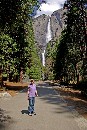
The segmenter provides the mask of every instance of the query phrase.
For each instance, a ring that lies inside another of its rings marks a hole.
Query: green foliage
[[[55,79],[61,79],[65,81],[67,80],[69,83],[70,79],[72,81],[79,81],[79,77],[83,77],[84,74],[82,74],[84,71],[83,67],[85,67],[84,61],[84,57],[82,56],[86,56],[87,53],[84,51],[87,49],[84,49],[87,44],[87,40],[86,27],[85,23],[86,15],[86,11],[84,7],[84,2],[86,2],[87,1],[83,0],[83,2],[79,0],[77,1],[78,0],[73,1],[67,0],[66,4],[65,5],[67,9],[67,24],[61,35],[60,41],[58,46],[57,47],[57,51],[55,63],[54,67]]]
[[[82,76],[83,78],[83,74],[81,73],[83,70],[84,67],[82,68],[83,65],[81,65],[81,68],[82,70],[79,70],[77,66],[81,61],[83,63],[84,61],[85,49],[84,49],[87,43],[87,39],[86,38],[87,36],[86,31],[85,20],[86,16],[85,11],[86,11],[84,7],[84,3],[85,1],[83,0],[82,2],[79,0],[77,1],[68,1],[68,5],[69,5],[68,9],[67,18],[67,27],[68,37],[70,38],[68,44],[67,42],[69,52],[68,57],[69,60],[70,58],[69,63],[71,62],[72,65],[73,63],[74,69],[74,73],[76,78],[77,76],[77,83],[79,79],[78,80],[78,76]]]
[[[29,34],[31,35],[27,35],[25,42],[26,43],[25,54],[24,53],[25,60],[26,62],[24,63],[26,63],[25,66],[27,69],[27,74],[28,74],[30,78],[40,79],[41,77],[41,68],[42,68],[40,59],[39,58],[37,51],[38,53],[38,51],[35,44],[34,35],[32,24],[32,19],[28,22],[27,27],[28,25],[27,30],[28,34]]]
[[[5,0],[1,0],[0,3],[0,8],[1,6],[0,11],[0,17],[1,15],[0,20],[1,20],[0,23],[0,27],[3,29],[10,29],[11,26],[11,25],[15,24],[16,26],[16,22],[19,20],[20,20],[19,25],[21,21],[21,23],[22,23],[28,20],[29,14],[31,14],[33,11],[33,6],[38,6],[39,8],[39,5],[37,1],[38,0],[32,0],[34,1],[30,0],[16,0],[18,1],[12,0],[7,0],[9,1]],[[8,30],[10,31],[12,30]]]
[[[16,0],[11,0],[5,1],[7,0],[1,0],[0,5],[1,3],[0,20],[0,30],[1,28],[0,42],[1,56],[0,54],[1,61],[1,65],[3,69],[3,73],[9,75],[9,78],[11,75],[11,79],[13,77],[19,76],[20,70],[21,72],[21,66],[24,70],[26,74],[27,67],[31,73],[32,72],[33,72],[33,78],[35,73],[39,79],[41,64],[39,58],[37,54],[37,50],[35,45],[34,36],[32,25],[32,21],[30,15],[33,11],[33,7],[35,6],[39,6],[37,0],[31,1],[33,0],[20,0],[14,1]],[[34,69],[34,73],[33,71],[33,67]],[[39,67],[39,71],[38,69]]]
[[[30,70],[28,67],[26,73],[28,76],[29,74],[29,78],[32,79],[32,78],[36,80],[40,80],[41,78],[41,69],[39,67],[32,65],[34,66],[31,66]]]
[[[5,72],[6,74],[9,69],[9,73],[13,73],[12,76],[17,75],[17,65],[18,63],[16,55],[17,51],[17,43],[11,38],[7,35],[3,34],[1,35],[0,36],[0,51],[1,49],[0,58],[0,62],[1,60],[0,66],[2,66],[3,71],[3,75]]]
[[[64,30],[61,35],[61,37],[59,43],[57,47],[57,49],[56,53],[57,51],[56,56],[54,67],[55,80],[56,79],[60,79],[65,75],[67,75],[66,68],[65,66],[67,65],[67,57],[68,51],[67,44],[65,42],[67,35],[66,31],[65,33],[66,30]]]
[[[58,42],[58,40],[54,41],[51,40],[47,45],[46,50],[46,62],[45,75],[46,79],[52,80],[53,78],[54,80],[54,75],[53,71],[55,71],[53,69],[55,60],[56,58],[56,54]]]
[[[36,79],[41,79],[41,69],[42,65],[41,67],[41,62],[37,55],[36,53],[35,55],[35,51],[33,52],[31,52],[31,57],[29,57],[29,61],[27,66],[26,67],[26,71],[27,75],[29,75],[30,80],[31,78]]]

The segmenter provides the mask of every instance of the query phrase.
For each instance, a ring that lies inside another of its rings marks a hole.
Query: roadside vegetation
[[[38,55],[38,48],[35,43],[34,33],[32,23],[32,16],[34,9],[33,7],[36,6],[39,8],[39,3],[35,0],[36,1],[28,0],[17,0],[19,1],[11,0],[9,1],[1,0],[1,10],[0,14],[1,18],[0,25],[0,57],[0,86],[5,85],[2,81],[15,82],[21,82],[22,84],[23,76],[26,75],[31,79],[32,78],[36,80],[42,80],[42,74],[44,73],[46,81],[47,80],[54,80],[59,83],[62,84],[68,85],[69,84],[73,85],[75,88],[81,90],[82,94],[83,94],[87,95],[87,85],[86,87],[87,81],[87,4],[86,0],[77,0],[73,1],[69,0],[66,0],[64,7],[65,12],[63,16],[65,20],[65,24],[62,31],[60,38],[56,39],[56,41],[55,42],[53,38],[47,45],[46,52],[46,66],[42,67],[41,59]]]
[[[81,90],[83,94],[87,95],[87,1],[85,0],[74,0],[76,1],[67,0],[64,5],[64,8],[63,8],[65,11],[64,15],[65,21],[65,25],[60,37],[60,38],[55,41],[53,39],[52,41],[48,43],[47,47],[46,62],[47,66],[46,67],[46,73],[47,79],[53,79],[57,81],[61,84],[66,85],[70,84],[74,86],[76,89],[80,89]]]
[[[39,2],[38,4],[37,0],[31,1],[33,0],[16,0],[18,1],[12,0],[8,1],[4,0],[1,0],[0,3],[1,7],[0,16],[0,38],[0,74],[2,74],[3,78],[3,80],[7,80],[13,82],[13,81],[18,82],[20,82],[21,74],[25,74],[29,76],[29,78],[33,78],[37,80],[41,79],[41,73],[42,67],[41,62],[38,55],[37,46],[35,45],[35,41],[33,29],[32,24],[32,18],[31,14],[33,13],[33,7],[35,6],[39,7]]]

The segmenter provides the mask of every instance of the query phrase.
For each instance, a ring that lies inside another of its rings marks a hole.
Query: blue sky
[[[46,14],[46,15],[51,15],[54,11],[60,9],[62,7],[65,1],[65,0],[39,0],[40,3],[42,3],[40,7],[40,10],[37,10],[37,12],[36,11],[37,15],[35,17],[41,16],[39,15]],[[44,1],[46,1],[44,2]],[[46,2],[46,3],[45,3]],[[41,11],[40,11],[41,10]]]

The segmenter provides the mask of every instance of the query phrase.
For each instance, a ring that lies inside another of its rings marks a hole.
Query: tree
[[[84,22],[85,18],[86,15],[85,14],[84,3],[86,2],[85,0],[79,1],[81,0],[75,1],[70,1],[68,0],[68,11],[67,18],[68,16],[67,21],[67,29],[68,35],[70,40],[68,44],[69,49],[72,48],[72,51],[78,54],[79,55],[76,55],[74,53],[73,58],[73,59],[76,59],[76,61],[74,65],[75,66],[76,74],[77,72],[78,71],[77,78],[78,80],[78,75],[81,75],[78,70],[77,71],[77,67],[76,67],[78,63],[79,62],[84,59],[82,57],[83,54],[84,56],[84,52],[81,51],[81,48],[85,48],[87,42],[86,38],[87,36],[86,31],[85,20]],[[73,49],[75,46],[75,52]],[[74,57],[75,56],[75,58]]]
[[[55,40],[51,40],[47,45],[46,49],[46,53],[45,58],[46,56],[46,61],[45,74],[46,79],[52,80],[53,78],[54,80],[54,68],[53,70],[54,66],[54,65],[56,57],[57,48],[58,44],[58,40],[54,41]]]
[[[17,49],[17,43],[11,38],[7,35],[3,34],[1,35],[0,36],[0,51],[1,49],[0,58],[0,62],[1,60],[0,65],[1,67],[2,65],[3,73],[7,73],[7,78],[9,81],[9,74],[12,74],[13,73],[12,77],[13,75],[15,77],[17,74],[17,67],[18,61],[16,57]]]
[[[77,83],[79,80],[79,76],[82,75],[83,77],[82,73],[83,69],[82,66],[83,60],[84,62],[83,58],[82,58],[85,53],[83,50],[83,53],[81,48],[85,48],[85,47],[87,43],[87,38],[85,22],[86,15],[85,14],[86,12],[84,8],[85,0],[77,0],[73,1],[71,0],[67,0],[67,1],[64,5],[65,7],[63,8],[67,8],[67,12],[66,25],[64,30],[61,36],[61,38],[58,46],[55,65],[54,71],[55,69],[55,75],[57,79],[59,78],[66,79],[73,76],[74,77],[70,80],[76,80],[77,77]],[[83,65],[84,67],[86,66],[84,65]],[[65,77],[67,78],[62,78]],[[73,74],[74,72],[74,76]],[[82,69],[79,69],[80,68]]]
[[[0,38],[1,42],[0,41],[1,49],[3,45],[2,55],[1,53],[1,58],[6,57],[4,61],[3,59],[2,65],[5,69],[6,71],[6,66],[11,66],[10,69],[12,66],[16,67],[17,72],[18,76],[19,76],[22,67],[26,72],[26,69],[27,65],[32,64],[33,61],[31,60],[33,56],[33,54],[35,55],[34,58],[38,57],[37,54],[37,50],[34,48],[36,48],[34,40],[34,35],[33,31],[31,18],[30,14],[32,13],[33,9],[34,6],[38,6],[38,4],[37,0],[31,1],[33,0],[17,0],[19,1],[11,0],[1,0],[0,5],[1,3],[1,8],[0,17],[1,15],[0,23],[0,27],[2,34]],[[31,48],[33,48],[33,52],[31,54]],[[5,52],[6,50],[7,49],[10,51]],[[14,68],[13,71],[12,73],[14,73]],[[39,62],[39,59],[37,58],[38,60]],[[37,64],[37,59],[36,62]],[[4,38],[4,42],[3,40]],[[16,62],[16,66],[15,65]],[[16,49],[13,49],[14,48]]]
[[[66,39],[67,41],[66,37],[67,39],[67,35],[66,30],[64,30],[61,35],[61,37],[59,43],[57,47],[56,58],[55,59],[54,70],[55,78],[56,80],[60,80],[64,77],[63,76],[67,75],[66,67],[67,57],[68,49],[67,48],[67,44],[65,42]]]

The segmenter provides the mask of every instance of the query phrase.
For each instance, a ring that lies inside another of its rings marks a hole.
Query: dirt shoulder
[[[27,87],[28,85],[28,83],[24,83],[16,82],[18,83],[14,82],[10,82],[6,81],[3,83],[5,84],[3,88],[0,88],[0,93],[6,92],[10,94],[11,96],[15,96],[19,91]]]
[[[62,86],[60,87],[55,87],[55,90],[59,92],[60,94],[60,96],[64,97],[62,98],[66,100],[67,104],[67,106],[74,106],[74,107],[78,112],[79,114],[83,116],[83,117],[87,119],[87,98],[85,98],[85,97],[81,95],[81,91],[77,90],[72,89],[74,88],[69,88]]]

